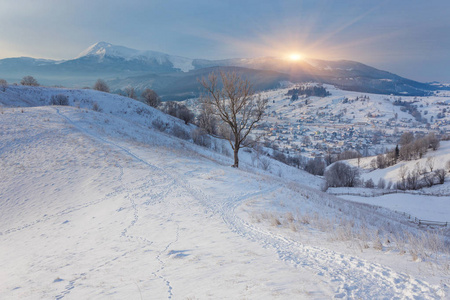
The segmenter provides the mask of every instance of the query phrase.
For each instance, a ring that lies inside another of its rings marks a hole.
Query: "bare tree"
[[[322,176],[324,173],[326,167],[326,163],[325,162],[322,158],[318,157],[313,158],[315,159],[309,159],[306,164],[304,170],[309,173],[314,175],[318,175]]]
[[[355,167],[351,167],[351,166],[343,162],[339,161],[330,166],[325,173],[325,178],[328,186],[333,187],[338,187],[342,186],[347,187],[354,187],[358,182],[360,174],[359,169]],[[372,183],[373,185],[373,180]]]
[[[401,178],[401,183],[404,188],[406,185],[406,175],[408,171],[408,167],[404,164],[400,167],[398,175],[400,180]]]
[[[410,172],[408,172],[408,175],[406,179],[407,187],[407,189],[415,190],[419,188],[420,188],[419,181],[419,175],[417,171],[418,170],[413,170]]]
[[[413,142],[414,140],[414,134],[411,132],[404,132],[401,136],[399,142],[399,144],[403,146]]]
[[[208,134],[216,135],[218,133],[217,120],[213,113],[213,109],[211,104],[206,102],[201,97],[200,101],[202,102],[200,109],[200,113],[197,118],[197,125],[201,128],[205,130]]]
[[[435,177],[436,177],[434,173],[428,173],[423,176],[423,180],[425,184],[425,186],[430,187],[434,185]]]
[[[440,142],[438,138],[436,137],[434,133],[431,133],[427,135],[427,140],[428,138],[429,145],[432,149],[432,150],[436,151],[439,147],[440,146]]]
[[[302,144],[307,145],[305,146],[309,146],[311,144],[311,140],[309,136],[307,135],[306,135],[302,137]]]
[[[7,81],[4,79],[0,79],[0,89],[4,92],[5,92],[8,85]]]
[[[435,163],[435,157],[431,157],[433,156],[429,157],[428,157],[426,161],[426,165],[430,170],[430,172],[433,172],[433,170]]]
[[[148,88],[143,91],[142,95],[141,95],[144,100],[146,104],[155,108],[158,107],[161,102],[160,98],[156,92],[153,90]]]
[[[24,77],[23,77],[21,81],[21,85],[32,86],[39,86],[39,84],[36,79],[32,76],[26,76]]]
[[[241,148],[249,146],[249,141],[248,137],[258,122],[262,119],[268,100],[255,95],[251,83],[246,79],[241,78],[237,73],[230,73],[220,72],[219,76],[215,73],[209,74],[208,79],[202,78],[200,82],[206,92],[205,101],[213,107],[213,114],[219,117],[223,123],[227,124],[232,134],[224,136],[229,142],[234,152],[234,162],[233,167],[239,168],[239,158],[238,153]],[[222,87],[219,87],[220,83]]]
[[[125,93],[128,98],[137,99],[137,95],[134,87],[130,86],[127,86],[124,91],[125,91]]]
[[[385,155],[381,154],[379,154],[378,156],[377,154],[376,163],[377,161],[377,166],[379,169],[383,169],[387,167],[387,163]]]
[[[101,79],[98,79],[94,85],[93,88],[95,90],[109,93],[110,91],[109,87],[105,81]]]

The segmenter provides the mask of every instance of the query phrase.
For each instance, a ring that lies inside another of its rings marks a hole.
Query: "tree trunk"
[[[239,160],[238,153],[239,149],[236,145],[235,147],[234,152],[234,165],[232,167],[238,168],[239,166]]]

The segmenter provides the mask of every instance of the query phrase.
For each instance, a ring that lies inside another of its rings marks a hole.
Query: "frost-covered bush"
[[[198,128],[194,130],[191,135],[193,142],[198,145],[209,148],[211,147],[211,140],[210,136],[206,133],[206,131],[200,128]]]
[[[67,96],[63,94],[59,94],[55,95],[52,95],[50,100],[50,104],[53,105],[62,105],[66,106],[69,105],[69,101],[68,96]]]
[[[386,185],[386,181],[382,178],[380,178],[377,184],[377,188],[380,189],[385,189]]]
[[[444,169],[436,169],[434,173],[436,178],[438,179],[439,184],[444,184],[446,175],[446,173]]]
[[[162,132],[166,131],[167,127],[168,127],[168,123],[166,123],[160,120],[160,119],[156,119],[152,121],[152,123],[153,127]]]
[[[369,179],[365,182],[365,187],[368,188],[374,188],[375,186],[373,181],[371,178]]]
[[[270,159],[269,159],[265,157],[261,157],[259,160],[259,164],[260,168],[266,171],[270,169],[271,165],[271,163]]]
[[[185,140],[189,140],[190,138],[190,134],[184,129],[180,126],[178,125],[174,125],[172,129],[172,134],[177,137]]]
[[[92,104],[92,110],[96,111],[97,112],[101,112],[102,110],[98,104],[99,103],[95,102]]]

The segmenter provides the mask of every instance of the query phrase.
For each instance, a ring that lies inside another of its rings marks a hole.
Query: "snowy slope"
[[[93,299],[161,299],[212,298],[231,299],[244,298],[253,299],[406,298],[439,299],[448,296],[448,275],[427,261],[412,261],[407,255],[399,255],[394,251],[376,251],[370,240],[364,251],[341,241],[331,242],[319,228],[319,220],[332,227],[350,217],[356,225],[365,223],[368,229],[417,231],[416,227],[405,219],[388,211],[351,203],[323,193],[302,183],[311,180],[302,172],[288,168],[278,176],[255,169],[249,164],[238,170],[228,167],[232,162],[229,158],[149,128],[149,119],[161,118],[164,122],[177,122],[151,108],[147,114],[138,113],[141,104],[129,99],[91,91],[67,91],[72,103],[88,104],[81,99],[73,100],[80,95],[88,95],[103,108],[103,113],[76,107],[45,107],[1,108],[0,117],[0,299]],[[311,213],[310,222],[294,223],[295,231],[283,224],[288,218],[279,216],[291,211],[296,219]],[[36,89],[37,95],[47,95],[54,90]],[[35,102],[25,96],[21,101],[30,105]],[[279,225],[269,224],[272,217],[281,221]]]

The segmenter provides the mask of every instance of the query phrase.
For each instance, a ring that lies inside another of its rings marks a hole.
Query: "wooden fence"
[[[364,192],[357,193],[345,192],[337,192],[327,191],[328,193],[336,196],[345,195],[355,196],[368,197],[377,197],[390,194],[397,194],[402,193],[400,194],[421,195],[425,196],[446,197],[450,197],[450,195],[446,194],[439,194],[420,192],[414,192],[399,190],[383,190],[385,191]]]
[[[409,220],[416,224],[420,226],[422,225],[425,226],[438,226],[445,227],[449,226],[449,222],[434,221],[428,220],[423,220],[416,217],[414,217],[407,213],[394,210],[394,212],[395,212],[404,216],[408,217]]]
[[[402,215],[406,217],[414,223],[419,225],[419,226],[423,225],[426,226],[436,226],[447,227],[449,226],[449,222],[434,221],[428,220],[423,220],[416,217],[414,217],[407,213],[394,210],[394,212],[395,212]],[[364,195],[360,193],[331,193],[329,194],[336,195],[351,195],[355,196],[372,197],[380,196],[385,194],[400,193],[405,193],[405,191],[393,191],[391,192],[387,192],[383,194],[383,192],[377,195],[371,194]]]

